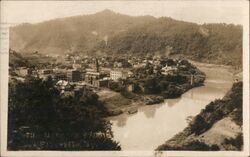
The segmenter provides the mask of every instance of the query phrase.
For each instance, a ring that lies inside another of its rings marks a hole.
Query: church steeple
[[[99,65],[98,60],[99,59],[95,58],[95,71],[98,72],[99,72]]]

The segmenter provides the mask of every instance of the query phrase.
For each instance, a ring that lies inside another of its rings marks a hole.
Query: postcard
[[[180,156],[249,156],[249,21],[249,1],[216,0],[212,1],[206,0],[198,1],[194,0],[144,1],[27,1],[9,1],[5,0],[0,2],[1,6],[0,67],[1,139],[1,156],[7,157],[22,156],[28,157],[49,156]]]

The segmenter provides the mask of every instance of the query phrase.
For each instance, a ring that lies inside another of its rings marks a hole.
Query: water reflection
[[[153,108],[150,106],[144,107],[143,110],[141,110],[145,115],[147,118],[154,118],[157,108],[159,108],[161,104],[155,104],[157,105]]]
[[[178,99],[171,99],[165,100],[165,101],[168,106],[168,107],[172,107],[176,104],[182,99],[180,98],[176,98]]]
[[[125,114],[121,115],[117,120],[117,123],[116,123],[118,127],[122,127],[126,125],[126,123],[128,116],[127,116]]]

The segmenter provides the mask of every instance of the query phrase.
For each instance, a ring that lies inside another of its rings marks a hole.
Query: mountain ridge
[[[219,63],[233,65],[241,64],[242,50],[242,26],[230,24],[205,24],[201,25],[195,23],[176,20],[169,17],[161,17],[157,18],[152,16],[132,16],[116,13],[110,10],[105,10],[94,14],[74,16],[46,21],[41,23],[33,24],[25,24],[10,28],[10,47],[15,50],[19,51],[23,53],[37,51],[44,54],[56,54],[75,53],[83,55],[87,55],[99,53],[104,54],[145,54],[145,53],[166,55],[167,54],[183,55],[199,61],[205,60],[209,61],[217,60],[214,62]]]

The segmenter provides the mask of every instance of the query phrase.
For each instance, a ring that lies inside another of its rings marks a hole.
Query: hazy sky
[[[29,23],[35,23],[44,21],[56,18],[87,14],[92,14],[101,11],[105,9],[109,9],[119,13],[138,16],[141,15],[151,15],[157,17],[166,16],[171,17],[175,19],[199,23],[226,23],[243,24],[243,13],[245,16],[247,12],[242,9],[248,6],[248,1],[241,1],[237,0],[233,1],[225,0],[227,1],[209,0],[194,1],[188,0],[182,0],[176,1],[170,0],[168,1],[19,1],[7,1],[1,2],[1,20],[6,23],[10,23],[17,24],[28,22]]]

